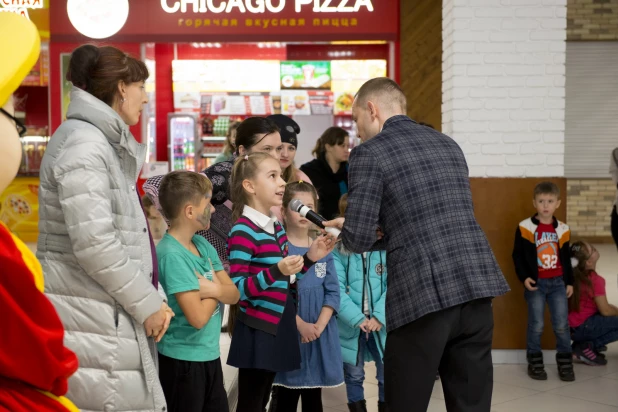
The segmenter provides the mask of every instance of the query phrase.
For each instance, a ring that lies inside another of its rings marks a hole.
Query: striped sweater
[[[288,244],[287,236],[283,227],[279,222],[275,222],[275,233],[271,234],[257,225],[247,217],[241,216],[232,228],[228,238],[228,249],[230,265],[230,276],[240,292],[238,319],[248,326],[271,334],[276,335],[278,325],[283,313],[290,288],[289,277],[282,274],[277,265],[280,260],[287,256]],[[299,280],[314,263],[304,255],[304,265],[302,271],[296,276]]]

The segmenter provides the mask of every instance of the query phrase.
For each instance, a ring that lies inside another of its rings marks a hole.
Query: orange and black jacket
[[[518,227],[516,232],[513,252],[512,256],[514,261],[516,273],[519,279],[523,282],[528,278],[534,279],[535,283],[538,279],[538,261],[537,248],[535,239],[535,235],[540,221],[534,216],[521,222]],[[570,231],[569,226],[553,217],[553,225],[559,240],[559,254],[560,260],[563,270],[563,279],[566,285],[573,285],[573,273],[570,261]]]
[[[4,224],[0,221],[0,312],[3,322],[2,338],[0,338],[0,411],[23,412],[45,411],[64,412],[75,412],[79,410],[64,395],[68,389],[67,379],[78,369],[77,356],[63,345],[64,330],[63,326],[53,306],[44,294],[43,279],[41,266],[32,253],[21,241],[12,235]]]

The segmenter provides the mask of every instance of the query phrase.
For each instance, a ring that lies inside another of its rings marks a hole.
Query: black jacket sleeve
[[[570,239],[563,244],[560,250],[560,256],[561,262],[563,269],[563,278],[566,286],[573,285],[573,270],[571,262],[570,249]]]
[[[525,244],[526,240],[522,236],[519,226],[516,231],[515,238],[514,247],[513,251],[512,256],[514,262],[516,274],[522,283],[527,279],[525,278],[531,277],[527,272],[527,267],[525,253]]]

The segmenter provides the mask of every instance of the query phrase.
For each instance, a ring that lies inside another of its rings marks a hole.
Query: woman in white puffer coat
[[[73,85],[67,119],[52,136],[41,165],[39,196],[39,234],[37,254],[44,270],[46,294],[54,305],[66,329],[65,344],[78,355],[80,369],[70,378],[68,396],[80,410],[97,411],[166,411],[166,403],[158,380],[155,340],[162,338],[173,315],[159,293],[153,246],[136,187],[136,181],[145,158],[146,145],[138,144],[127,127],[138,123],[142,107],[148,101],[143,88],[148,72],[144,64],[115,48],[86,45],[78,48],[72,54],[67,78]]]

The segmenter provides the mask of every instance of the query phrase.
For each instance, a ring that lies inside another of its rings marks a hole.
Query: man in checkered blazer
[[[349,194],[345,220],[332,221],[329,225],[341,227],[343,245],[356,254],[378,248],[386,248],[389,275],[386,305],[386,326],[388,331],[385,355],[385,385],[387,409],[391,412],[418,412],[427,410],[437,369],[441,376],[448,410],[460,412],[489,412],[493,385],[493,370],[491,352],[493,325],[492,298],[507,293],[509,288],[494,257],[485,235],[475,219],[466,160],[458,144],[450,138],[428,127],[420,125],[406,116],[406,99],[400,87],[389,78],[376,78],[365,83],[358,92],[353,108],[353,116],[363,143],[352,151],[349,162]]]

